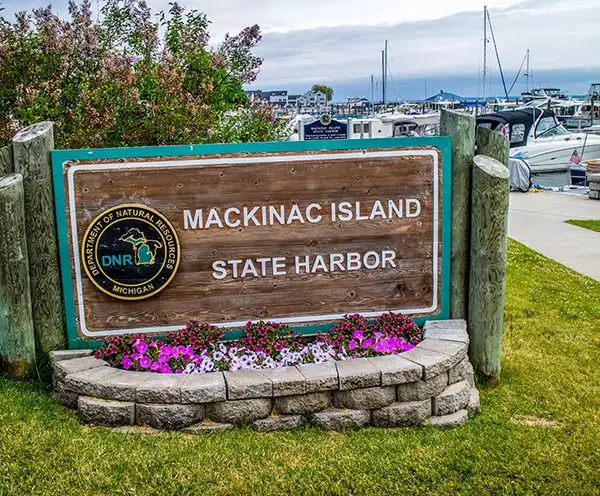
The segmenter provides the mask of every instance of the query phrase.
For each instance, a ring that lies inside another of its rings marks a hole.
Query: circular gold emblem
[[[83,238],[81,250],[82,261],[86,274],[94,285],[103,292],[115,298],[126,300],[138,300],[148,298],[158,293],[168,285],[175,275],[180,261],[180,248],[177,235],[171,223],[159,212],[144,205],[126,204],[104,211],[91,222]]]

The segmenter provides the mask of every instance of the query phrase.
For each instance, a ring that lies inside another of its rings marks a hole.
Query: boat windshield
[[[571,132],[566,129],[562,124],[558,124],[538,134],[538,137],[549,137],[562,136],[571,134]]]

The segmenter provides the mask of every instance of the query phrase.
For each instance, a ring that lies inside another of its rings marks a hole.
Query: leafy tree
[[[326,98],[328,102],[332,100],[334,92],[332,88],[328,86],[316,84],[312,86],[312,91],[316,92],[319,91],[325,94]]]
[[[248,102],[241,85],[255,81],[262,61],[251,52],[262,38],[257,25],[246,28],[234,36],[227,35],[221,43],[209,47],[209,22],[206,15],[195,10],[187,11],[176,3],[171,3],[169,11],[154,15],[144,0],[107,0],[103,6],[101,22],[94,22],[89,0],[83,0],[78,4],[70,0],[68,19],[61,19],[49,7],[18,13],[12,23],[0,16],[0,143],[8,141],[20,128],[42,120],[53,120],[58,148],[102,147],[269,140],[279,138],[280,127],[271,108]]]

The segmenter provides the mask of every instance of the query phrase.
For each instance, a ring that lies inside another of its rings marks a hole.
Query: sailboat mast
[[[527,71],[526,82],[527,86],[526,91],[529,92],[530,90],[530,51],[531,50],[527,49]]]
[[[484,37],[483,41],[484,45],[483,60],[483,92],[482,96],[484,103],[486,100],[486,90],[487,68],[487,6],[484,6]]]
[[[385,104],[385,52],[386,51],[382,50],[382,103]]]
[[[385,92],[384,101],[387,99],[387,83],[388,63],[388,40],[385,40],[385,59],[384,57],[385,62],[384,83]]]
[[[373,117],[374,115],[374,76],[372,73],[371,78],[371,113]]]

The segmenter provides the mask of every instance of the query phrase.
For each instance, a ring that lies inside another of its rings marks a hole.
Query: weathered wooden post
[[[0,148],[0,176],[12,173],[14,169],[13,168],[13,162],[12,145],[8,145]]]
[[[477,154],[493,158],[508,167],[510,141],[500,134],[487,128],[477,127],[477,134],[476,138],[477,150],[476,148]]]
[[[32,372],[35,362],[35,339],[31,305],[29,271],[25,230],[23,179],[20,174],[10,174],[0,178],[0,250],[0,369],[13,378],[24,378]]]
[[[499,377],[501,366],[501,350],[505,289],[507,250],[507,228],[509,197],[509,170],[497,160],[479,155],[474,158],[471,232],[471,265],[470,270],[468,326],[470,337],[469,355],[475,370],[483,377],[493,380]]]
[[[52,122],[44,122],[27,127],[20,132],[13,138],[13,154],[15,171],[23,175],[24,187],[26,233],[28,248],[34,324],[39,351],[45,353],[52,350],[63,348],[65,343],[59,264],[50,153],[54,146],[53,127]]]
[[[470,225],[471,191],[471,172],[475,148],[475,120],[472,116],[445,110],[441,112],[440,135],[452,136],[452,226],[451,287],[450,298],[451,318],[465,319],[467,314],[469,267]]]

